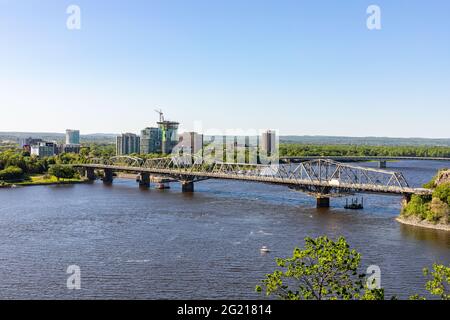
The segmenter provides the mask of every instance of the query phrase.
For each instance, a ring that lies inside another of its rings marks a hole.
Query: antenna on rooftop
[[[160,122],[164,122],[164,118],[163,114],[162,109],[155,109],[155,113],[156,112],[159,114]]]

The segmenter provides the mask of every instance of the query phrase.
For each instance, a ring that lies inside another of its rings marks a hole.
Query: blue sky
[[[0,0],[0,131],[63,131],[67,128],[78,128],[84,133],[137,131],[157,121],[156,107],[163,108],[167,118],[180,121],[183,129],[189,130],[200,120],[204,129],[279,129],[281,134],[416,137],[450,137],[450,2],[445,0],[336,1],[332,0],[285,1],[249,0],[186,0],[114,1]],[[81,30],[69,31],[66,27],[66,7],[76,3],[81,9]],[[366,26],[367,6],[375,4],[381,8],[382,29],[369,31]]]

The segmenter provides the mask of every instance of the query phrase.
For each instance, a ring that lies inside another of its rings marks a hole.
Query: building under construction
[[[170,121],[165,120],[162,110],[155,110],[159,115],[159,122],[157,122],[160,134],[161,149],[161,153],[166,154],[171,153],[173,148],[178,144],[178,128],[179,124],[178,122]]]

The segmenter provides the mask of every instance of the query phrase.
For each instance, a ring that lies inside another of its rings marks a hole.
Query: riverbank
[[[410,217],[406,218],[401,216],[396,218],[396,221],[403,224],[418,227],[431,229],[447,231],[450,231],[450,225],[446,224],[436,224],[429,222],[425,220],[420,220],[419,218],[415,217]]]
[[[419,195],[415,194],[404,199],[400,215],[397,219],[398,222],[410,225],[432,229],[450,231],[450,169],[440,169],[434,178],[423,186],[432,189],[432,195]]]
[[[56,185],[79,184],[91,182],[87,179],[82,178],[62,179],[59,180],[55,177],[33,176],[28,180],[19,182],[15,182],[5,183],[0,186],[0,188],[9,188],[20,187],[37,186]]]

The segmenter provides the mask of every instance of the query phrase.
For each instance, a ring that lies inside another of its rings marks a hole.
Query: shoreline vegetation
[[[396,220],[403,224],[426,228],[441,230],[450,231],[450,169],[439,170],[437,175],[429,182],[424,185],[425,188],[429,188],[433,190],[433,194],[430,196],[426,196],[412,195],[410,201],[403,201],[400,215]]]
[[[40,175],[35,175],[37,176],[32,176],[25,180],[19,181],[12,181],[10,182],[6,181],[0,182],[0,188],[8,188],[23,187],[35,186],[58,185],[79,184],[91,182],[88,179],[75,177],[68,179],[59,179],[54,176]]]

